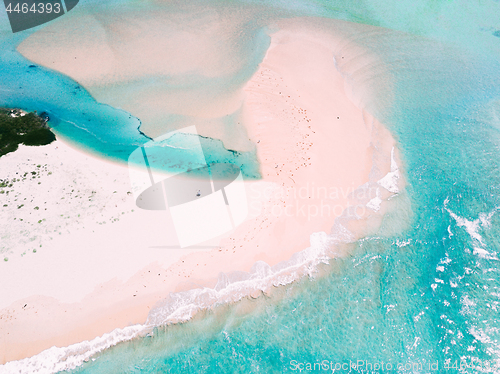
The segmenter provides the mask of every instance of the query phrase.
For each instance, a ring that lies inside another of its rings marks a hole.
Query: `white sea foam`
[[[451,230],[451,226],[448,226],[447,230],[449,235],[448,237],[450,240],[453,235],[454,235]]]
[[[0,374],[29,373],[53,373],[64,370],[72,370],[96,354],[114,345],[148,333],[156,326],[186,321],[190,319],[199,311],[226,303],[233,303],[258,292],[268,292],[271,287],[290,284],[304,276],[313,276],[319,265],[328,263],[331,258],[337,255],[335,248],[340,244],[353,242],[357,239],[346,227],[346,222],[361,218],[347,209],[335,222],[329,234],[323,232],[313,233],[310,237],[311,246],[293,255],[290,259],[271,266],[262,261],[257,261],[249,272],[221,273],[214,288],[193,289],[188,291],[172,293],[151,310],[144,325],[136,325],[121,329],[117,329],[100,337],[62,348],[52,347],[32,357],[17,361],[13,361],[0,366]],[[399,187],[400,171],[395,159],[395,147],[391,151],[391,171],[377,181],[367,182],[369,186],[377,184],[394,194],[400,192]],[[384,201],[380,197],[380,190],[377,188],[377,197],[360,203],[377,213]],[[373,172],[380,177],[374,157]],[[391,305],[387,309],[387,313],[396,306]],[[367,188],[364,184],[359,189]]]
[[[498,260],[498,258],[486,250],[482,248],[478,247],[474,247],[473,252],[474,255],[476,255],[481,258],[493,260]]]
[[[393,193],[399,193],[399,188],[398,184],[400,177],[400,172],[397,164],[395,158],[394,152],[395,152],[394,146],[391,151],[391,170],[388,174],[378,181],[378,184],[385,188],[389,191]]]
[[[471,307],[477,306],[476,305],[476,303],[472,300],[470,299],[468,295],[463,295],[460,301],[462,308],[460,312],[462,315],[471,314],[473,313],[473,309]]]
[[[233,303],[257,292],[268,292],[271,287],[290,284],[304,276],[313,276],[317,269],[319,264],[328,263],[331,258],[339,254],[334,251],[337,245],[343,243],[351,243],[357,239],[344,225],[347,221],[360,218],[347,209],[341,216],[337,218],[329,234],[323,232],[313,233],[310,237],[311,246],[293,255],[290,259],[271,266],[262,261],[257,261],[249,272],[243,272],[221,273],[214,288],[193,289],[188,291],[172,293],[151,310],[144,325],[136,325],[113,331],[90,341],[86,341],[62,348],[52,347],[32,357],[17,361],[13,361],[0,366],[0,374],[36,373],[45,374],[54,373],[64,370],[71,370],[82,364],[92,356],[116,344],[147,334],[156,326],[186,321],[190,319],[199,311],[226,303]]]
[[[411,239],[409,239],[405,241],[400,241],[398,238],[395,243],[399,248],[404,247],[410,244],[411,243]]]
[[[494,208],[491,212],[487,213],[480,213],[478,218],[472,221],[457,215],[448,208],[447,205],[450,199],[446,198],[444,202],[445,209],[455,221],[459,227],[463,227],[472,239],[484,246],[483,239],[479,232],[480,228],[486,229],[490,228],[491,224],[491,219],[496,212],[500,208],[498,207]],[[483,248],[475,247],[473,253],[480,256],[484,258],[497,259],[493,256]],[[453,235],[451,231],[450,227],[448,227],[449,237]]]
[[[474,336],[481,343],[486,346],[486,350],[490,355],[492,359],[484,365],[478,365],[477,368],[490,368],[493,370],[476,370],[478,371],[495,373],[496,374],[500,373],[500,354],[500,346],[496,337],[498,336],[499,330],[497,327],[487,327],[483,328],[476,326],[471,326],[469,329],[470,334]],[[468,347],[468,351],[474,351],[477,347],[472,346]]]
[[[464,227],[467,232],[471,238],[477,240],[479,243],[484,244],[481,236],[479,233],[479,223],[480,223],[479,219],[472,221],[470,221],[465,218],[458,216],[452,212],[452,211],[447,208],[446,209],[450,215],[456,222],[459,227]]]
[[[479,216],[479,220],[484,228],[490,228],[491,226],[491,219],[492,217],[498,209],[498,207],[491,212],[487,214],[485,213],[480,213]]]
[[[32,357],[16,361],[12,361],[0,366],[0,374],[46,374],[55,373],[64,370],[70,370],[79,366],[89,359],[93,355],[111,347],[117,343],[129,340],[147,333],[152,330],[152,326],[142,325],[135,325],[120,329],[116,329],[110,333],[105,334],[90,341],[85,341],[62,348],[54,346]]]
[[[440,260],[440,264],[448,264],[452,262],[452,261],[448,256],[448,254],[446,254],[446,256]]]
[[[366,205],[369,208],[377,212],[379,211],[382,203],[382,199],[380,197],[380,190],[378,187],[376,190],[376,196],[369,201]]]
[[[221,273],[214,288],[195,289],[177,293],[171,293],[166,299],[159,303],[151,311],[148,316],[147,324],[154,325],[162,325],[187,321],[197,312],[224,303],[234,303],[249,295],[254,295],[256,291],[268,292],[271,287],[289,284],[305,275],[312,276],[320,263],[327,263],[331,257],[331,249],[337,244],[351,241],[352,237],[343,230],[339,228],[341,235],[335,238],[323,232],[311,234],[311,247],[294,254],[289,260],[281,262],[272,267],[262,261],[257,261],[249,272]]]
[[[323,232],[311,234],[311,247],[294,254],[289,260],[281,262],[272,267],[262,261],[257,261],[249,272],[220,273],[216,287],[212,288],[195,289],[183,292],[172,293],[164,300],[151,310],[145,325],[136,325],[113,331],[90,341],[86,341],[62,348],[52,347],[32,357],[16,361],[12,361],[0,366],[0,374],[29,373],[49,374],[64,370],[71,370],[82,364],[92,356],[116,344],[148,333],[156,326],[186,321],[193,317],[198,311],[216,306],[220,304],[236,302],[258,291],[266,292],[273,286],[287,285],[305,275],[312,276],[320,263],[327,263],[332,256],[331,249],[335,244],[352,241],[354,236],[346,229],[337,223],[335,232],[339,233],[336,238]]]
[[[318,265],[322,263],[328,263],[331,258],[337,255],[335,251],[339,244],[355,242],[356,238],[346,227],[350,220],[360,219],[347,208],[341,216],[337,218],[329,234],[324,232],[314,233],[310,236],[310,247],[296,253],[288,261],[283,261],[272,267],[262,261],[255,263],[250,272],[235,272],[226,274],[221,273],[214,288],[195,289],[184,292],[170,294],[167,298],[156,305],[150,312],[148,316],[147,325],[162,325],[190,320],[196,312],[225,303],[233,303],[257,292],[267,292],[271,287],[289,284],[305,275],[312,276],[317,270]],[[397,184],[399,177],[399,170],[395,160],[393,147],[391,154],[391,172],[395,187],[391,192],[398,191]],[[360,202],[366,206],[376,203],[372,200]],[[365,188],[374,182],[368,182],[367,184],[359,187],[357,191]],[[381,202],[376,202],[379,208],[383,201],[379,198]],[[376,169],[376,164],[371,167]],[[379,197],[379,190],[376,195]]]

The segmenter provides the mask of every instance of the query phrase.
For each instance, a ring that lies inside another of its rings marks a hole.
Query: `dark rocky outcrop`
[[[10,152],[17,150],[19,144],[31,146],[45,145],[50,143],[56,139],[55,135],[50,129],[47,123],[49,119],[46,114],[39,115],[35,112],[31,113],[27,113],[18,109],[10,109],[0,108],[0,156],[4,155]]]

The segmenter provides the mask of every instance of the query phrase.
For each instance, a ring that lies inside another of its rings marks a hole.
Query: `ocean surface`
[[[0,106],[17,108],[46,114],[50,119],[50,124],[56,134],[77,146],[97,155],[119,162],[126,163],[130,154],[138,147],[143,145],[152,139],[141,131],[141,121],[124,110],[97,102],[80,84],[64,75],[29,61],[16,51],[16,47],[31,34],[41,27],[13,34],[8,23],[7,14],[1,10],[0,15]],[[185,75],[179,78],[187,80],[187,90],[194,91],[194,95],[211,97],[225,91],[232,91],[242,86],[255,73],[269,46],[270,38],[263,28],[249,23],[245,32],[238,35],[234,48],[240,55],[245,57],[245,63],[232,74],[216,78]],[[207,162],[225,162],[237,164],[247,178],[260,178],[255,151],[238,152],[225,148],[222,142],[216,139],[200,137],[200,141]],[[135,2],[117,1],[102,2],[95,1],[84,1],[65,18],[77,12],[112,13],[115,6],[124,7],[131,6]],[[134,94],[143,90],[145,85],[156,83],[147,78],[136,83],[108,88],[106,92],[108,96],[116,95],[113,89]],[[163,121],[175,128],[180,128],[192,125],[196,118],[165,112]],[[238,112],[217,120],[228,126],[238,121]],[[176,92],[182,83],[172,82],[172,92]],[[173,5],[172,13],[177,15],[180,10]],[[183,160],[172,160],[171,164],[181,164]],[[176,147],[182,147],[182,140],[177,139]],[[196,14],[186,20],[199,17],[203,15]],[[184,143],[190,144],[189,136]],[[188,158],[191,156],[187,153],[183,157]],[[131,9],[131,13],[141,10]]]
[[[352,86],[354,97],[391,130],[398,143],[406,187],[396,197],[378,232],[351,244],[351,256],[318,264],[313,274],[287,286],[275,287],[270,294],[200,312],[189,322],[157,327],[146,336],[120,343],[98,354],[71,372],[76,373],[267,373],[315,372],[320,373],[500,373],[500,63],[500,3],[496,1],[401,1],[396,4],[382,1],[340,1],[334,2],[318,1],[255,1],[247,3],[282,16],[300,15],[335,18],[383,27],[380,32],[351,34],[352,41],[380,57],[377,65],[353,70],[353,62],[336,59],[338,67]],[[99,152],[120,158],[127,148],[109,146],[111,140],[132,147],[147,141],[137,130],[139,122],[122,111],[97,104],[76,82],[48,70],[35,68],[12,50],[14,43],[2,18],[0,58],[0,105],[47,111],[56,122],[56,130]],[[380,92],[372,101],[362,96],[359,88],[368,86]],[[98,127],[104,116],[117,126]],[[349,52],[349,42],[336,55]]]

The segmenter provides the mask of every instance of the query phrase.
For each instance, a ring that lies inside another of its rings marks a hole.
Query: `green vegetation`
[[[40,116],[35,113],[25,113],[15,109],[8,109],[0,108],[0,156],[4,155],[10,152],[17,150],[19,144],[31,146],[45,145],[50,143],[57,139],[48,126],[46,118]]]

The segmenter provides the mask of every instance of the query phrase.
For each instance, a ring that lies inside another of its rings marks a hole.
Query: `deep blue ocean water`
[[[382,88],[376,101],[364,103],[392,132],[397,139],[407,186],[394,200],[394,208],[386,216],[378,232],[353,244],[351,257],[334,260],[322,267],[318,275],[275,290],[272,294],[203,312],[187,323],[158,328],[153,335],[117,345],[74,371],[80,373],[270,373],[320,372],[361,373],[457,373],[500,372],[500,279],[499,268],[500,244],[500,38],[494,35],[500,28],[500,4],[496,1],[475,2],[441,1],[398,2],[395,6],[380,1],[338,2],[303,1],[299,2],[273,2],[272,6],[302,14],[343,19],[385,27],[396,31],[373,35],[356,36],[355,41],[379,55],[382,65],[367,71],[348,72],[354,86],[368,84]],[[71,102],[65,101],[55,91],[47,98],[43,108],[63,120],[74,120],[71,105],[99,105],[79,89]],[[0,104],[40,109],[40,96],[0,91]],[[137,128],[137,119],[125,118],[126,114],[109,108],[110,116],[130,130],[127,140],[143,141],[133,130]],[[75,83],[52,72],[43,72],[49,81],[76,91]],[[393,78],[392,92],[384,92],[384,85],[377,73],[383,70]],[[16,55],[2,50],[0,59],[21,59]],[[6,76],[2,71],[0,88],[9,87]],[[25,76],[26,66],[20,66],[19,75]],[[102,130],[109,137],[109,129]]]

